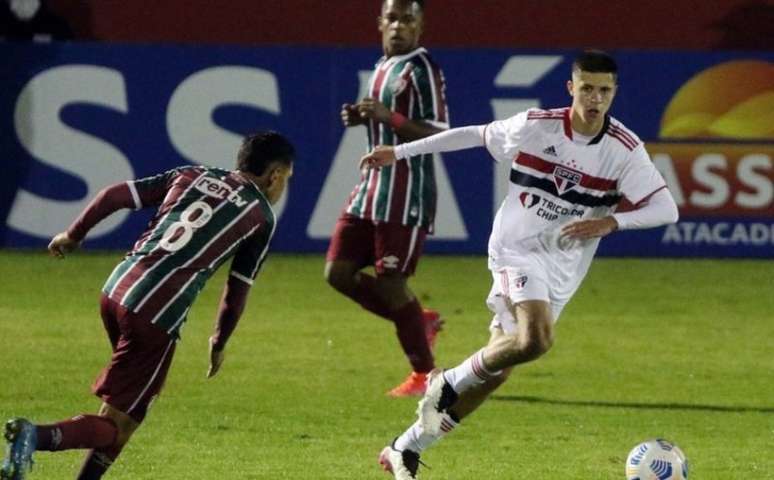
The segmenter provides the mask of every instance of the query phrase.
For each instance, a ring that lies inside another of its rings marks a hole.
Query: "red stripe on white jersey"
[[[609,128],[616,132],[621,133],[624,138],[628,139],[631,144],[635,146],[639,143],[637,141],[632,133],[621,126],[611,124]]]
[[[577,173],[581,176],[580,186],[586,188],[604,192],[615,191],[617,188],[617,181],[593,176],[587,174],[573,169],[566,166],[557,164],[543,159],[539,157],[522,152],[517,155],[514,161],[517,165],[521,165],[546,174],[553,174],[556,168],[559,167]]]
[[[646,202],[656,193],[663,189],[665,189],[668,187],[665,185],[661,187],[648,194],[636,203],[633,205],[635,209],[640,207]]]
[[[632,151],[635,147],[619,133],[613,131],[609,129],[606,133],[613,138],[614,138],[620,142],[627,150]]]

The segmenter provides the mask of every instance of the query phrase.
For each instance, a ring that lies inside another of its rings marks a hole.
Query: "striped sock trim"
[[[471,359],[471,366],[474,374],[478,377],[483,381],[485,381],[495,375],[486,369],[483,362],[483,350],[479,350]]]
[[[441,421],[441,427],[440,427],[442,434],[447,434],[453,430],[458,424],[459,423],[454,422],[451,418],[447,416],[443,416],[442,420]]]
[[[63,434],[61,428],[56,427],[51,430],[51,449],[52,451],[57,449],[61,443],[63,438]]]

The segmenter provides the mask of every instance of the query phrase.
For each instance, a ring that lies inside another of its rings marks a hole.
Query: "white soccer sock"
[[[443,372],[444,377],[456,393],[461,393],[473,386],[482,384],[487,380],[502,373],[502,370],[495,372],[491,372],[484,367],[483,357],[484,349],[481,349],[456,367]]]
[[[394,448],[401,451],[408,449],[419,454],[427,448],[439,440],[445,435],[453,430],[459,424],[445,414],[441,426],[441,433],[438,435],[431,435],[425,432],[422,427],[421,422],[417,421],[395,440]]]

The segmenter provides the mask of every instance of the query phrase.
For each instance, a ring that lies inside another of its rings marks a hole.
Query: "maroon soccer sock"
[[[99,448],[108,447],[114,443],[118,432],[114,421],[109,418],[95,415],[79,415],[71,419],[50,425],[37,425],[37,450],[50,451],[56,451],[72,449]]]
[[[389,309],[385,303],[379,296],[377,292],[376,279],[372,276],[360,272],[357,276],[358,280],[354,291],[351,298],[365,309],[373,313],[386,319],[392,320],[391,314]]]
[[[424,325],[422,317],[422,311],[419,302],[415,299],[392,313],[390,317],[395,323],[398,337],[401,345],[412,367],[415,372],[424,373],[428,372],[434,368],[434,359],[426,338]]]
[[[120,454],[123,446],[113,446],[103,449],[93,450],[89,451],[85,459],[79,474],[76,480],[99,480],[104,474],[112,465],[115,460]]]

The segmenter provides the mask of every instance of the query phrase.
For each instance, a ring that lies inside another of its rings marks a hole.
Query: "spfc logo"
[[[553,178],[557,191],[560,196],[566,192],[575,188],[577,185],[581,183],[582,178],[582,174],[577,172],[560,166],[556,166],[553,173]]]
[[[526,275],[522,275],[520,276],[515,278],[514,281],[514,287],[517,289],[523,289],[525,286],[528,280],[528,276]]]
[[[533,207],[540,201],[540,197],[536,195],[526,192],[522,192],[519,197],[520,200],[523,206],[528,209]]]

